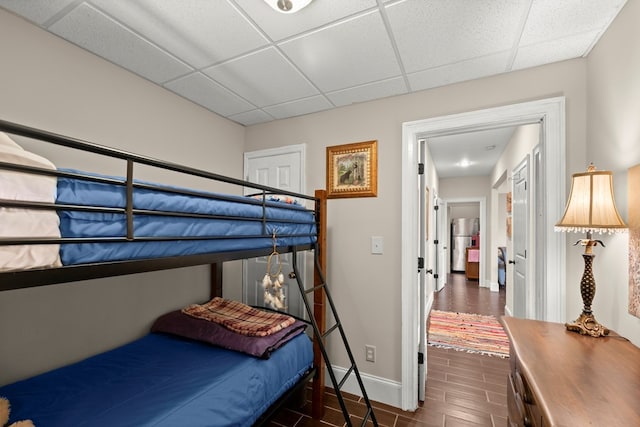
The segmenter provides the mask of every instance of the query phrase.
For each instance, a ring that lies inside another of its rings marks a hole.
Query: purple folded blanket
[[[221,347],[266,359],[270,357],[271,353],[305,330],[307,323],[297,320],[291,325],[267,336],[261,337],[246,336],[232,331],[217,323],[189,316],[180,310],[176,310],[161,316],[152,325],[151,332],[157,332],[166,333],[204,342]]]

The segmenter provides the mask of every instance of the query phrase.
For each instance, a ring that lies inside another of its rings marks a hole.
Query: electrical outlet
[[[373,362],[375,362],[376,352],[376,347],[372,345],[365,345],[366,359],[366,361]]]
[[[383,254],[384,239],[380,236],[372,236],[371,239],[371,253],[374,254]]]

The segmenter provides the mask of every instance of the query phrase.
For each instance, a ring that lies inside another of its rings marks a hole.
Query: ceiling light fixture
[[[289,14],[297,12],[308,5],[312,0],[265,0],[265,2],[275,10],[279,12]]]
[[[463,160],[458,163],[459,166],[465,168],[471,166],[471,161],[467,160]]]

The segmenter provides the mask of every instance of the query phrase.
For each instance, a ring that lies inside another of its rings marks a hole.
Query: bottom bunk
[[[8,399],[11,406],[10,422],[29,419],[37,426],[249,426],[259,424],[290,391],[305,384],[313,374],[313,353],[311,341],[298,324],[262,345],[249,345],[247,340],[229,340],[228,334],[218,324],[215,330],[192,326],[200,322],[213,323],[198,319],[191,319],[184,323],[179,318],[188,319],[178,310],[159,318],[149,334],[128,344],[70,365],[27,379],[0,388],[0,396]],[[212,334],[223,341],[217,347],[205,342]],[[181,330],[189,330],[190,338],[178,335]]]

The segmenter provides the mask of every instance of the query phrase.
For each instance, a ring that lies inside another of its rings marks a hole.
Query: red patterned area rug
[[[464,313],[448,312],[432,310],[430,316],[428,334],[428,345],[444,348],[450,348],[460,351],[466,351],[470,353],[478,353],[505,358],[509,356],[509,342],[503,327],[494,316]]]

